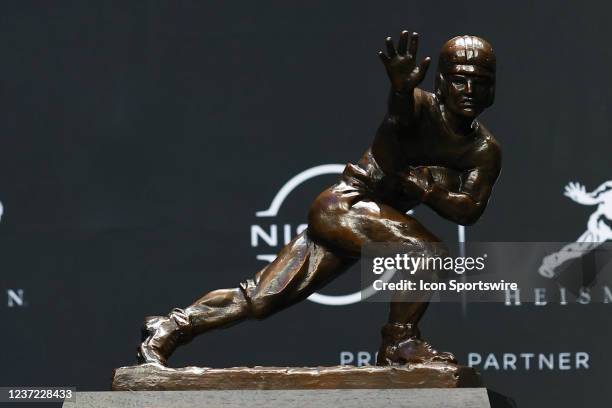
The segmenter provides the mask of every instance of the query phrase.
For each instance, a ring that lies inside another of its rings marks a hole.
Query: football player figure
[[[206,294],[185,309],[176,308],[167,315],[146,318],[138,354],[140,363],[165,364],[176,347],[207,331],[225,327],[248,318],[261,319],[304,299],[342,273],[358,260],[364,245],[375,242],[406,243],[419,246],[426,256],[444,256],[446,252],[440,240],[407,211],[421,204],[428,206],[444,218],[461,225],[470,225],[477,221],[484,211],[501,168],[501,147],[477,117],[494,102],[496,59],[492,46],[482,38],[466,35],[453,38],[442,47],[435,76],[435,90],[433,94],[418,88],[428,70],[430,58],[417,63],[418,34],[403,31],[396,47],[391,38],[386,38],[386,53],[378,53],[391,83],[388,110],[371,145],[357,163],[347,165],[340,180],[317,197],[309,211],[308,228],[283,248],[273,262],[235,288],[216,290]],[[382,327],[382,342],[377,361],[378,365],[418,363],[433,361],[456,362],[452,354],[437,351],[421,337],[418,324],[428,305],[432,293],[424,293],[417,299],[399,291],[391,302],[388,322]]]

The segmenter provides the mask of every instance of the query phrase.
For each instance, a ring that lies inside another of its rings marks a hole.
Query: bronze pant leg
[[[436,249],[444,251],[441,241],[414,218],[390,206],[349,192],[345,185],[338,185],[322,193],[314,203],[309,216],[309,230],[313,238],[332,245],[335,250],[341,253],[356,257],[360,256],[363,245],[370,243],[404,243],[414,245],[415,248],[422,248],[422,252],[431,252]],[[422,298],[415,302],[404,302],[405,294],[399,293],[391,304],[391,312],[388,320],[392,323],[417,323],[427,307],[427,302],[431,296],[427,293],[421,294]],[[414,293],[410,298],[415,299]]]
[[[239,288],[215,290],[203,296],[185,310],[194,330],[194,334],[199,334],[212,329],[223,327],[247,318],[262,319],[270,315],[304,299],[331,280],[339,275],[354,263],[355,259],[335,254],[322,245],[314,242],[308,237],[308,231],[304,231],[282,249],[276,259],[256,274],[254,278],[241,283]]]
[[[413,218],[387,205],[365,199],[361,192],[349,185],[341,182],[322,193],[315,201],[309,214],[309,229],[296,237],[282,249],[275,260],[237,288],[216,290],[204,295],[185,310],[195,334],[234,323],[246,318],[262,318],[302,300],[350,267],[360,256],[362,246],[368,242],[408,242],[418,245],[423,242],[440,242],[437,238]],[[426,309],[428,297],[424,297],[422,302],[402,303],[392,303],[390,321],[416,323]]]
[[[238,288],[216,290],[206,294],[185,309],[174,308],[168,316],[153,316],[146,319],[143,331],[143,341],[139,348],[138,358],[140,362],[166,365],[169,357],[179,345],[189,342],[194,336],[213,329],[226,327],[248,318],[262,319],[293,304],[302,300],[343,272],[356,261],[352,258],[338,255],[310,239],[308,231],[304,231],[283,248],[275,260],[256,274],[254,278],[241,283]]]
[[[439,239],[414,218],[388,205],[362,195],[348,184],[340,183],[321,194],[314,203],[309,216],[309,229],[313,239],[326,243],[337,252],[356,257],[360,256],[363,245],[370,243],[406,243],[420,249],[425,256],[445,256],[447,251]],[[377,362],[379,365],[410,361],[415,362],[436,359],[447,361],[454,361],[454,357],[447,353],[438,353],[427,343],[421,340],[417,325],[424,313],[432,296],[431,292],[416,293],[397,292],[391,302],[388,322],[382,329],[383,341]],[[440,279],[435,272],[432,276],[431,271],[421,271],[416,274],[431,281]],[[407,345],[402,350],[401,344]]]
[[[387,205],[365,199],[362,193],[350,185],[341,182],[322,193],[314,203],[309,214],[309,229],[296,237],[282,249],[275,260],[237,288],[216,290],[206,294],[184,310],[175,308],[167,317],[153,317],[146,320],[143,332],[143,342],[139,351],[141,361],[164,364],[177,346],[187,342],[195,335],[214,329],[228,326],[247,318],[260,319],[302,300],[348,269],[358,259],[363,245],[368,242],[408,242],[418,245],[423,242],[437,242],[438,239],[413,218]],[[420,302],[392,303],[390,322],[416,324],[427,306],[427,297]]]

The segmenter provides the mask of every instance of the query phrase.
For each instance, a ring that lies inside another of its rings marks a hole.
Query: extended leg
[[[258,273],[254,278],[240,284],[239,288],[215,290],[205,295],[185,309],[175,309],[167,316],[147,317],[143,331],[143,341],[139,349],[139,362],[144,363],[155,363],[165,365],[168,358],[177,346],[190,341],[192,337],[213,329],[225,327],[247,318],[262,319],[305,298],[322,286],[346,270],[356,260],[348,257],[340,257],[323,246],[312,241],[305,232],[301,234],[281,250],[276,259]]]

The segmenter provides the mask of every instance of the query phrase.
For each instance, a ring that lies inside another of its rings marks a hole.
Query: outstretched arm
[[[390,36],[385,39],[387,54],[385,54],[380,50],[378,54],[385,68],[391,84],[391,88],[388,105],[388,111],[387,118],[400,125],[407,126],[411,125],[415,120],[418,113],[418,105],[415,100],[415,89],[423,80],[425,76],[431,60],[429,57],[425,58],[418,67],[416,64],[416,56],[418,48],[418,33],[414,32],[410,35],[407,30],[401,32],[397,49],[396,49]]]
[[[599,186],[597,189],[589,193],[586,190],[585,186],[579,183],[573,182],[568,183],[565,187],[564,195],[567,197],[580,204],[587,205],[594,205],[598,204],[603,200],[599,196],[603,193],[612,190],[612,181],[608,181]]]
[[[396,50],[390,36],[385,41],[388,54],[379,51],[379,56],[384,65],[391,84],[391,89],[388,102],[388,110],[383,121],[379,127],[371,150],[379,164],[385,173],[391,175],[401,168],[403,159],[397,154],[401,151],[399,142],[401,134],[406,134],[408,129],[418,121],[420,106],[419,102],[421,93],[416,87],[424,78],[431,59],[427,58],[417,67],[415,63],[418,46],[418,34],[413,32],[411,36],[407,31],[402,31]]]

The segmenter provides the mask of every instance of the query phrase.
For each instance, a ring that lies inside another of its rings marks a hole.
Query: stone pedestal
[[[204,407],[217,408],[363,408],[383,407],[392,408],[490,408],[486,388],[474,388],[422,389],[367,389],[320,390],[258,390],[186,391],[150,391],[76,392],[75,402],[65,402],[63,408],[140,408],[145,407],[190,408]]]

